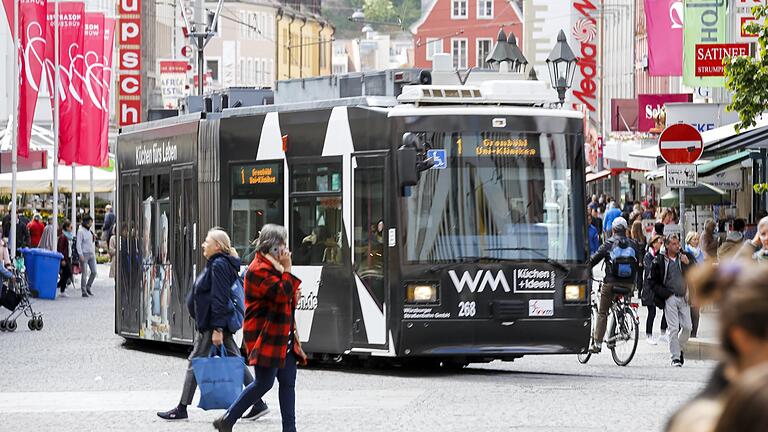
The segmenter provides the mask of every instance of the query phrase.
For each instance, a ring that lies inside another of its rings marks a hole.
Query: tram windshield
[[[567,146],[570,136],[559,134],[494,132],[419,132],[429,145],[428,155],[436,161],[434,167],[422,173],[418,184],[406,191],[404,210],[406,260],[411,263],[455,262],[475,259],[584,261],[585,257],[582,228],[575,225],[574,212],[583,207],[572,192],[572,181],[583,156],[571,146]]]

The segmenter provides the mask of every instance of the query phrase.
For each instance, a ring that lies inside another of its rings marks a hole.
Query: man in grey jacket
[[[91,288],[97,274],[94,233],[91,230],[92,220],[91,216],[87,215],[83,217],[82,223],[78,230],[76,240],[76,245],[77,253],[80,257],[81,269],[81,289],[83,297],[93,296]],[[89,272],[90,269],[90,274],[86,284],[86,277]]]

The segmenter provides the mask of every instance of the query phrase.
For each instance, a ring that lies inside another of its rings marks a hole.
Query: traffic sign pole
[[[680,164],[684,163],[691,164],[695,163],[701,156],[703,152],[703,139],[697,129],[687,124],[680,123],[669,126],[663,131],[659,137],[659,148],[662,158],[669,164]],[[681,245],[685,240],[685,187],[678,187],[681,233]]]

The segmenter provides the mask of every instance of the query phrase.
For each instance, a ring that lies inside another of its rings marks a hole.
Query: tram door
[[[354,273],[352,330],[353,334],[353,346],[360,347],[383,348],[387,345],[386,310],[386,289],[387,229],[388,224],[384,217],[385,213],[386,153],[354,155],[352,165],[353,199],[353,265]]]
[[[194,335],[194,323],[190,316],[186,307],[186,297],[194,281],[193,266],[194,254],[199,252],[194,241],[196,190],[192,166],[174,168],[171,175],[171,205],[173,221],[172,225],[173,229],[171,245],[171,257],[173,277],[170,303],[171,309],[171,340],[192,340]]]
[[[139,335],[139,312],[141,283],[140,278],[139,227],[137,222],[140,216],[141,202],[139,196],[139,173],[129,173],[121,175],[120,204],[120,227],[118,240],[120,252],[119,256],[120,300],[120,333]]]

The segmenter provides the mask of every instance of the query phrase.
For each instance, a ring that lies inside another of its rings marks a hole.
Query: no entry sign
[[[659,148],[662,158],[669,164],[691,164],[697,161],[701,156],[703,152],[703,143],[701,135],[696,128],[687,124],[680,123],[669,126],[662,132],[659,138]]]

